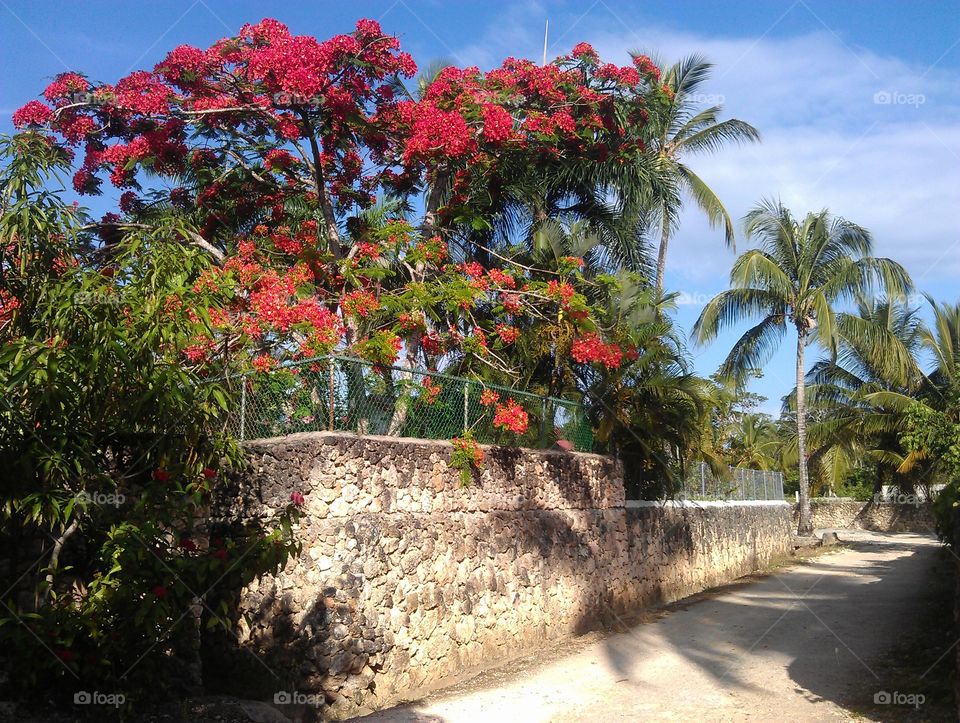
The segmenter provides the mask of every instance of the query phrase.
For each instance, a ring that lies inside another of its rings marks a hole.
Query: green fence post
[[[239,436],[241,441],[245,439],[245,418],[246,410],[247,388],[247,380],[245,377],[241,377],[241,385],[242,383],[241,392],[240,427]]]
[[[541,398],[541,418],[539,440],[539,445],[542,449],[546,447],[546,425],[547,403],[546,397]]]
[[[335,427],[335,377],[334,358],[332,355],[329,359],[328,399],[328,427],[330,431],[334,431]]]

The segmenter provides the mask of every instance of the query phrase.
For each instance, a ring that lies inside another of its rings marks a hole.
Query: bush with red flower
[[[514,399],[509,399],[504,403],[498,403],[495,408],[495,412],[493,422],[494,427],[500,429],[512,432],[517,435],[522,435],[527,431],[529,420],[527,412]]]

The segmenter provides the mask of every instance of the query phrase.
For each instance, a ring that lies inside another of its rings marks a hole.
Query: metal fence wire
[[[758,470],[736,467],[729,467],[730,479],[722,479],[714,475],[708,464],[701,462],[688,468],[681,491],[684,498],[695,500],[739,500],[750,501],[769,500],[780,501],[784,500],[782,473],[768,470]]]
[[[440,373],[376,365],[361,359],[335,356],[325,356],[296,362],[268,372],[247,375],[241,388],[239,408],[230,415],[229,426],[240,439],[272,437],[299,432],[330,430],[366,434],[446,440],[469,431],[478,442],[548,449],[564,439],[577,451],[593,451],[593,430],[579,402],[543,396]],[[493,427],[494,406],[481,404],[481,395],[487,390],[497,393],[502,401],[513,399],[528,414],[528,429],[520,435]]]

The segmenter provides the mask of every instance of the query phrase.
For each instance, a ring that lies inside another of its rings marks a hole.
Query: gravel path
[[[518,663],[490,672],[471,682],[412,703],[365,717],[363,721],[523,721],[742,721],[821,721],[850,719],[843,705],[859,707],[881,690],[894,692],[896,680],[885,680],[881,658],[903,635],[918,595],[930,579],[940,546],[932,536],[840,531],[845,548],[778,570],[767,576],[711,592],[671,608],[658,619],[617,633],[584,639],[542,651],[535,662]],[[882,718],[897,721],[899,708],[892,703]]]

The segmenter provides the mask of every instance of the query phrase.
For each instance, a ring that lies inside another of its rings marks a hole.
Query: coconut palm
[[[960,384],[960,302],[954,304],[939,303],[927,295],[927,300],[931,304],[934,316],[934,326],[922,330],[921,341],[923,348],[933,355],[935,367],[928,377],[930,385],[940,390],[955,390]]]
[[[934,367],[923,378],[919,388],[910,394],[902,390],[878,391],[866,396],[869,403],[891,409],[901,423],[896,430],[903,433],[909,425],[904,421],[918,405],[926,409],[933,418],[938,418],[952,424],[960,423],[960,303],[939,303],[927,295],[933,314],[933,324],[929,327],[924,326],[920,332],[920,347],[932,357]],[[903,457],[897,470],[900,474],[911,474],[915,477],[929,480],[940,472],[940,460],[923,448],[912,451]]]
[[[658,220],[661,232],[655,281],[656,292],[662,293],[667,251],[671,235],[677,226],[683,193],[688,194],[705,214],[712,226],[723,225],[726,243],[732,246],[734,241],[734,224],[717,194],[682,160],[685,156],[705,152],[716,152],[729,142],[743,143],[759,141],[759,133],[753,126],[739,119],[718,120],[723,106],[717,105],[701,108],[702,87],[708,78],[713,66],[700,55],[694,54],[683,59],[666,69],[662,83],[672,91],[672,100],[662,113],[656,114],[652,121],[656,126],[652,149],[656,154],[662,169],[674,178],[678,193],[674,195],[662,194]]]
[[[705,307],[694,327],[693,334],[699,344],[707,343],[728,327],[747,320],[760,318],[758,323],[743,334],[720,367],[722,374],[741,378],[767,361],[790,326],[796,331],[796,407],[800,504],[799,534],[812,533],[806,448],[805,349],[812,341],[819,342],[832,356],[837,353],[836,304],[882,289],[889,295],[906,295],[912,283],[903,267],[888,259],[871,257],[872,243],[869,231],[847,220],[831,216],[827,210],[809,214],[800,222],[778,201],[764,201],[746,216],[745,235],[759,240],[759,247],[739,255],[730,274],[731,288],[718,294]]]
[[[728,453],[731,466],[762,470],[778,469],[778,452],[780,444],[775,423],[768,415],[754,413],[742,415],[738,420]]]
[[[837,355],[819,360],[807,376],[807,401],[815,413],[808,434],[811,473],[822,487],[836,489],[854,468],[869,464],[878,472],[876,483],[878,488],[885,479],[901,486],[912,484],[910,477],[894,476],[903,461],[904,452],[899,441],[902,414],[891,406],[869,401],[872,394],[879,392],[896,392],[909,396],[918,390],[922,376],[915,357],[920,345],[923,326],[917,308],[894,300],[877,300],[861,297],[856,300],[856,313],[839,313],[836,320]],[[795,403],[795,394],[788,398],[788,408],[792,410]]]

